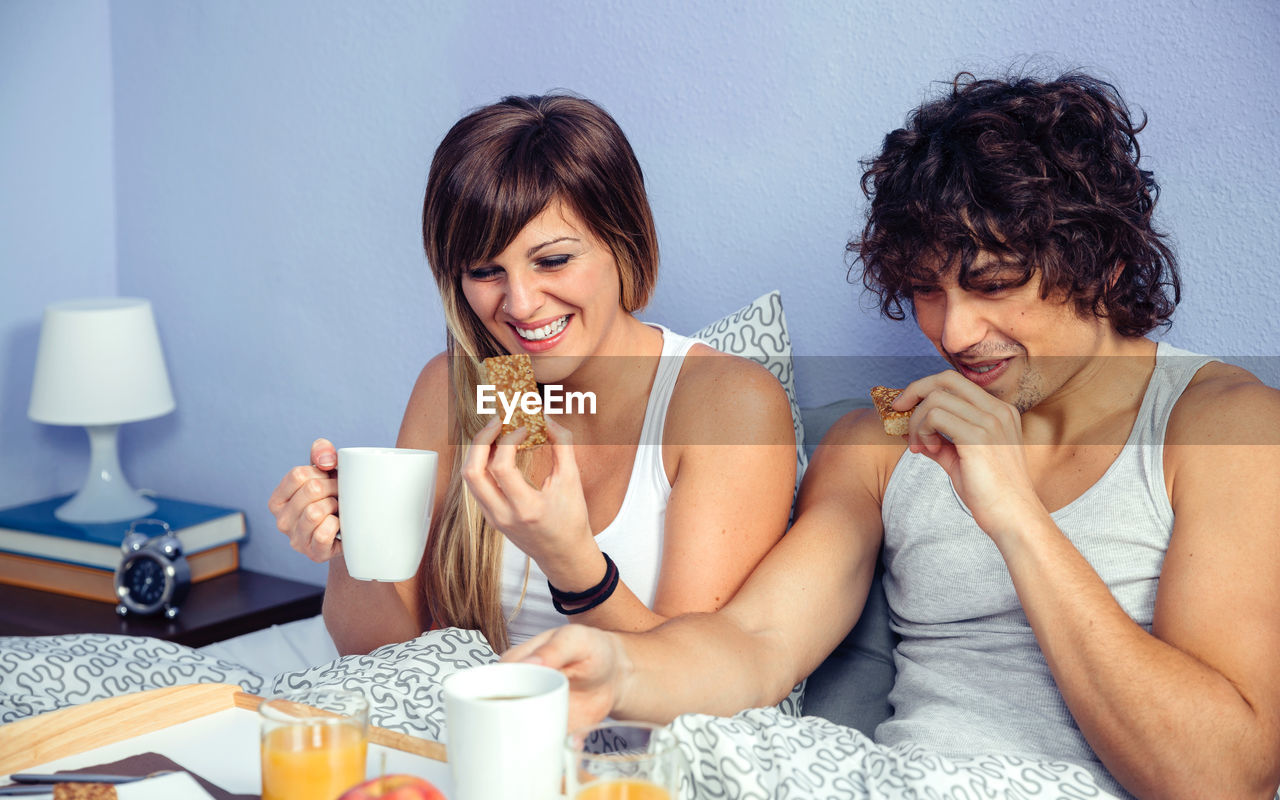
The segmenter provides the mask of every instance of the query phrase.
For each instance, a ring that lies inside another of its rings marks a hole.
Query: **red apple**
[[[349,789],[340,796],[339,800],[446,800],[445,796],[432,784],[423,778],[405,774],[393,774],[367,781]]]

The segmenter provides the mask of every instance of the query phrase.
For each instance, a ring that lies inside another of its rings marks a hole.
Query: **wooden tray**
[[[0,726],[0,775],[10,774],[121,742],[232,709],[255,711],[262,698],[242,691],[239,686],[227,684],[196,684],[151,690],[97,701],[46,713]],[[369,743],[440,762],[446,759],[445,746],[439,743],[372,726],[369,735]],[[210,780],[217,782],[217,775],[204,775]]]

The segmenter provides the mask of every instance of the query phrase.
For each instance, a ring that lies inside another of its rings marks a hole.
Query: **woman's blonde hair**
[[[557,95],[509,97],[468,114],[451,128],[435,153],[428,177],[423,210],[423,242],[445,312],[451,389],[450,437],[456,448],[450,482],[429,539],[425,575],[426,606],[433,627],[454,626],[480,630],[499,653],[509,645],[501,603],[502,534],[488,523],[460,475],[469,443],[485,422],[474,409],[475,385],[481,381],[481,360],[505,352],[473,311],[462,293],[461,279],[465,271],[499,255],[531,220],[555,202],[564,202],[610,250],[619,269],[621,306],[627,313],[645,307],[657,276],[658,246],[641,170],[627,139],[613,118],[595,103],[570,95]]]

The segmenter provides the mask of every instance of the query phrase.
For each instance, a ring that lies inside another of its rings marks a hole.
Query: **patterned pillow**
[[[495,661],[499,659],[479,631],[454,628],[447,628],[427,632],[408,642],[386,645],[366,655],[345,656],[321,666],[277,676],[271,688],[272,693],[281,694],[296,690],[340,687],[363,692],[370,703],[370,722],[379,727],[436,741],[445,741],[444,712],[442,686],[444,679],[455,672]]]
[[[264,679],[239,665],[204,654],[185,646],[149,637],[100,634],[70,634],[44,637],[0,637],[0,724],[65,707],[144,690],[195,683],[235,683],[252,694],[261,691]]]
[[[779,291],[775,291],[762,296],[746,306],[692,334],[692,338],[697,339],[720,351],[744,357],[763,365],[782,383],[790,404],[797,446],[797,482],[802,477],[808,461],[804,448],[804,428],[795,392],[791,353],[791,344]]]

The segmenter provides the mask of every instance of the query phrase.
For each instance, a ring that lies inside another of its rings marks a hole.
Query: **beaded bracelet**
[[[553,606],[558,613],[565,615],[575,615],[594,609],[609,599],[617,588],[620,576],[616,565],[608,555],[602,551],[606,565],[605,575],[597,585],[580,592],[565,592],[558,589],[548,581]],[[570,609],[565,608],[565,604],[576,604],[583,603],[583,605]]]

